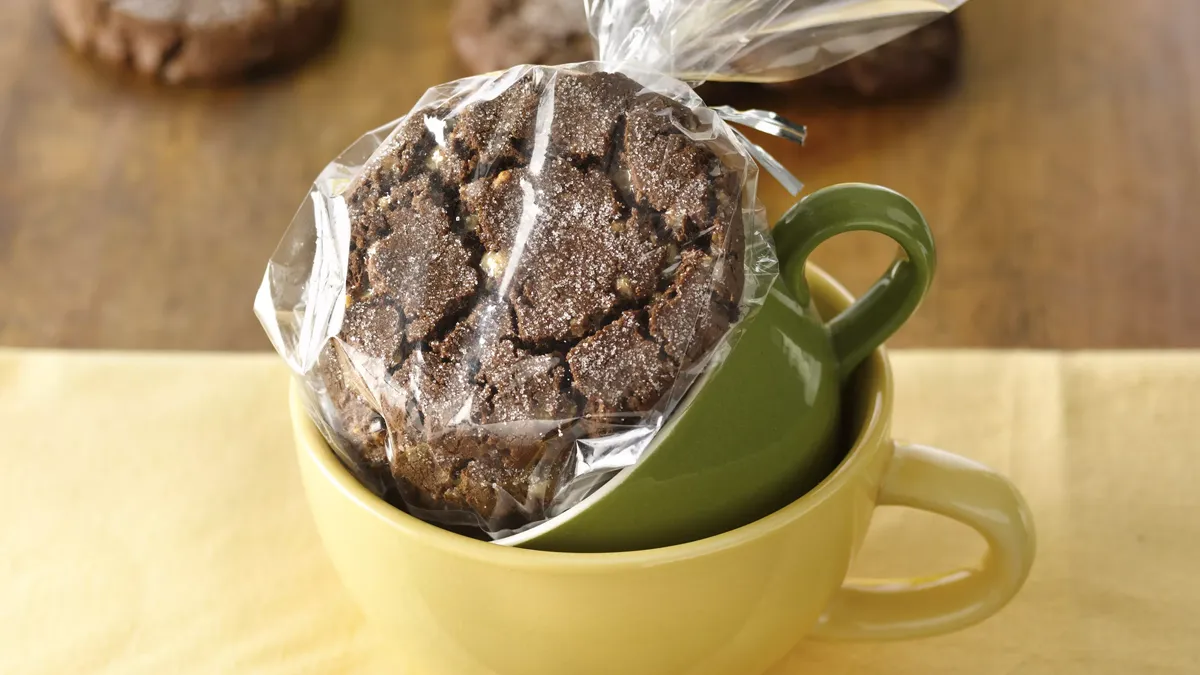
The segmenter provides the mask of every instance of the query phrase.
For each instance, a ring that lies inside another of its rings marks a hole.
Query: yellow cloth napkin
[[[292,454],[286,403],[287,373],[274,355],[50,353],[0,350],[0,674],[395,673],[342,590],[309,522]],[[924,675],[1200,673],[1200,447],[1200,353],[1129,353],[895,352],[897,435],[978,458],[1012,477],[1029,499],[1039,531],[1039,556],[1023,594],[995,618],[958,634],[915,642],[876,644],[803,643],[771,675],[874,673]],[[983,550],[976,535],[932,516],[899,509],[881,509],[854,571],[869,574],[917,574],[950,567]]]

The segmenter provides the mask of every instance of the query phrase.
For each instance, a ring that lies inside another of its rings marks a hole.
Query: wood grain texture
[[[1200,4],[1187,0],[1059,0],[972,0],[962,11],[966,45],[960,80],[938,96],[871,106],[761,95],[735,101],[742,105],[768,105],[811,127],[808,147],[762,140],[812,188],[844,181],[877,182],[905,193],[924,210],[939,240],[940,269],[927,303],[893,341],[895,346],[1096,347],[1200,347],[1200,263]],[[343,34],[334,48],[291,75],[230,89],[168,90],[96,69],[62,47],[39,0],[0,2],[0,345],[109,348],[258,349],[268,346],[249,308],[266,261],[315,174],[361,133],[405,112],[427,87],[467,74],[448,48],[445,3],[351,0]],[[890,261],[895,247],[873,235],[844,235],[821,248],[814,258],[856,291],[863,291]],[[765,177],[760,190],[772,216],[781,214],[792,199]]]

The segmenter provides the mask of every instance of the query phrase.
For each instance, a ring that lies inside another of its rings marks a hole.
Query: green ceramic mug
[[[842,381],[916,310],[931,283],[936,263],[933,236],[918,209],[903,196],[886,188],[862,184],[843,184],[820,190],[798,202],[772,230],[781,264],[780,282],[773,286],[761,307],[744,321],[744,331],[723,362],[698,381],[638,464],[622,471],[576,506],[536,527],[496,541],[502,545],[570,552],[604,552],[649,549],[696,540],[745,525],[795,500],[820,482],[840,460],[847,444],[839,440]],[[847,310],[825,322],[812,303],[805,276],[806,259],[819,244],[837,234],[858,230],[875,231],[896,240],[903,252],[882,278]]]

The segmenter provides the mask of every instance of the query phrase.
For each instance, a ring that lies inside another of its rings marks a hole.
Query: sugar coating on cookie
[[[620,74],[541,69],[527,72],[501,91],[461,95],[409,115],[343,193],[351,218],[345,318],[335,341],[363,373],[362,386],[349,386],[345,368],[324,368],[338,428],[353,434],[351,446],[372,465],[388,473],[408,506],[469,511],[491,523],[519,524],[538,517],[564,476],[570,476],[574,443],[615,432],[664,407],[685,369],[703,360],[739,316],[744,256],[738,173],[723,163],[718,149],[703,140],[707,129],[690,109]],[[374,433],[380,418],[389,432]]]

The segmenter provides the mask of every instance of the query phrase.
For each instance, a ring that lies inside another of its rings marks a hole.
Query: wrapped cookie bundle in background
[[[601,61],[559,67],[521,66],[432,88],[407,115],[364,136],[323,170],[269,264],[254,307],[274,345],[303,381],[311,414],[340,458],[372,489],[420,518],[500,537],[570,508],[614,472],[635,463],[704,372],[717,366],[775,279],[777,267],[763,210],[755,197],[758,160],[787,180],[786,172],[721,118],[784,129],[772,116],[706,108],[690,87],[708,78],[772,81],[809,75],[946,13],[959,2],[763,0],[743,1],[591,0],[586,9]]]
[[[448,28],[453,46],[461,61],[473,72],[490,72],[522,64],[557,65],[594,59],[594,44],[589,33],[584,0],[456,0]],[[759,84],[775,91],[791,94],[802,101],[830,94],[869,102],[928,93],[951,82],[958,73],[962,32],[955,13],[948,13],[925,25],[841,63],[798,80]],[[705,100],[733,102],[746,95],[747,87],[728,88],[719,85],[702,89]]]

